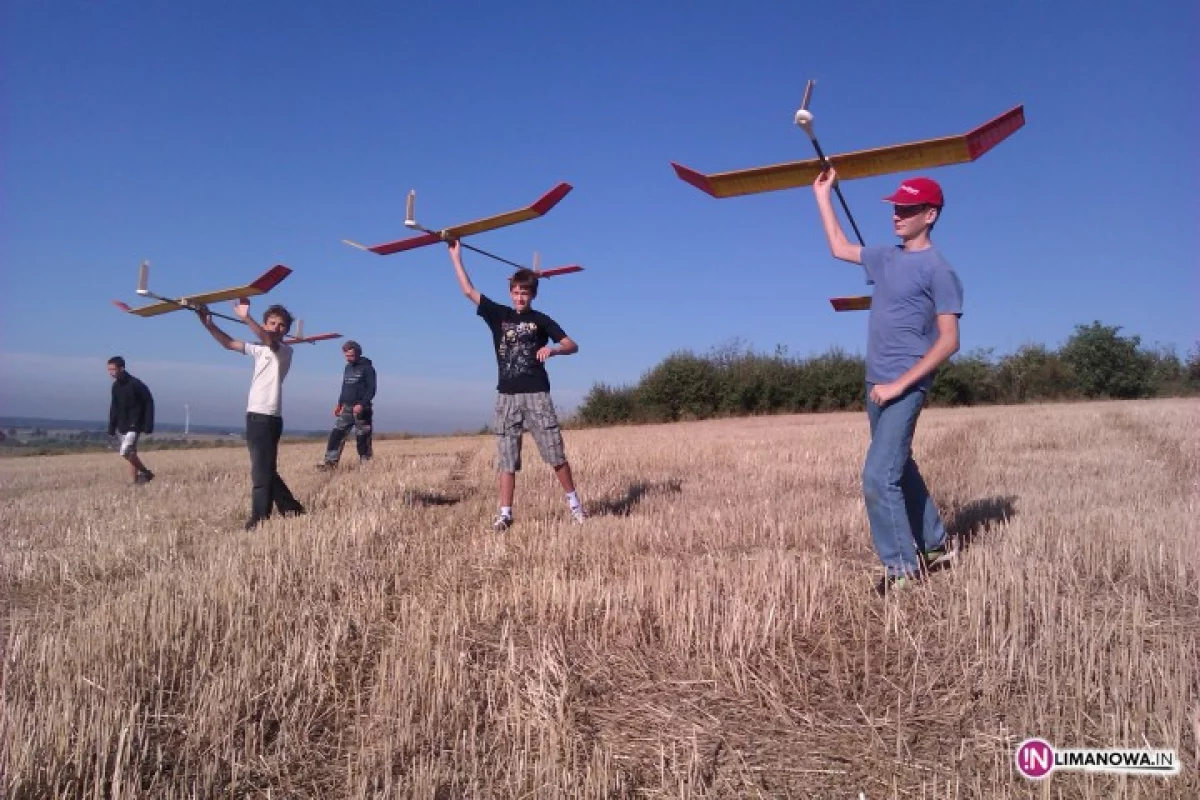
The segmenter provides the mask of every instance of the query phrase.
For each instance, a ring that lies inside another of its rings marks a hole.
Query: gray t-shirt
[[[909,252],[898,246],[876,246],[862,248],[861,257],[868,285],[875,285],[869,316],[866,367],[866,380],[872,383],[888,383],[896,380],[928,352],[938,338],[937,315],[952,313],[961,316],[963,305],[962,283],[952,267],[935,247]],[[927,390],[934,379],[932,373],[917,385]]]

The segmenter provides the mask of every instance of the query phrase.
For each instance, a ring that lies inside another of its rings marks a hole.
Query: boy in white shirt
[[[253,357],[254,368],[248,400],[246,438],[251,460],[252,490],[252,513],[244,526],[249,531],[271,516],[273,505],[284,515],[305,514],[305,509],[295,498],[277,471],[278,446],[282,431],[282,387],[292,361],[292,348],[282,341],[292,325],[293,317],[282,305],[272,305],[265,310],[261,327],[250,315],[249,301],[241,298],[235,305],[235,311],[263,344],[246,343],[232,338],[217,327],[207,309],[202,307],[199,313],[201,323],[224,348]]]

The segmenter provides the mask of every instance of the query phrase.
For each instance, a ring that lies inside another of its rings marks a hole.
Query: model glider
[[[1019,130],[1025,124],[1024,105],[1019,105],[963,134],[850,152],[827,157],[815,136],[812,113],[808,108],[815,80],[808,80],[801,106],[794,116],[795,123],[808,135],[817,156],[813,159],[706,175],[672,161],[672,166],[679,178],[715,198],[731,197],[808,186],[830,166],[836,168],[839,181],[973,162]],[[867,310],[871,307],[871,296],[849,296],[829,299],[836,312]],[[839,186],[835,184],[833,188],[860,244],[865,243]]]
[[[149,262],[143,262],[140,267],[136,293],[140,296],[152,298],[160,302],[136,308],[117,300],[112,301],[115,306],[124,312],[143,317],[150,317],[182,310],[198,312],[208,304],[228,300],[242,299],[267,293],[290,275],[293,270],[283,265],[276,265],[248,284],[210,292],[171,298],[153,293],[148,288],[148,278]],[[341,333],[323,333],[306,337],[302,335],[303,321],[298,319],[295,336],[286,336],[283,341],[289,344],[309,343],[341,337]],[[242,319],[210,310],[211,315],[245,325]]]
[[[358,249],[380,255],[388,255],[442,242],[459,241],[462,247],[518,268],[527,267],[461,241],[465,237],[513,225],[543,216],[561,201],[574,188],[566,182],[557,185],[532,204],[524,208],[437,230],[430,229],[418,223],[415,218],[415,190],[410,191],[407,199],[404,226],[421,232],[417,235],[390,242],[369,246],[349,240],[343,242]],[[548,277],[582,271],[583,266],[571,265],[542,270],[535,264],[531,269],[541,277]]]
[[[808,186],[812,184],[828,163],[837,169],[839,180],[857,179],[901,172],[927,169],[975,161],[1024,125],[1024,107],[1018,106],[964,134],[836,155],[722,173],[704,174],[674,162],[672,166],[679,178],[716,198],[722,198]],[[810,111],[805,121],[811,126],[812,115]],[[802,117],[798,114],[796,124],[801,124]]]

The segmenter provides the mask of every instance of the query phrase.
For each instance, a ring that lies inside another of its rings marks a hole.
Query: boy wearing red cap
[[[963,287],[955,271],[929,238],[945,202],[940,185],[928,178],[910,178],[883,201],[893,203],[893,226],[900,245],[864,247],[849,242],[834,213],[829,194],[838,177],[831,168],[813,182],[816,201],[833,257],[864,266],[867,284],[875,286],[869,316],[866,367],[866,403],[872,439],[862,471],[863,490],[874,546],[887,572],[878,587],[881,592],[906,585],[931,566],[948,558],[945,527],[911,454],[916,424],[937,369],[959,350],[959,318],[962,313]]]

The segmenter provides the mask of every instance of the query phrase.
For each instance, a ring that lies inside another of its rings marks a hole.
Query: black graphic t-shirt
[[[557,343],[567,336],[552,318],[536,310],[530,310],[520,313],[510,307],[498,304],[482,294],[476,313],[485,321],[492,333],[498,365],[498,391],[503,394],[546,392],[550,390],[548,374],[543,363],[537,359],[536,353],[550,341]]]

